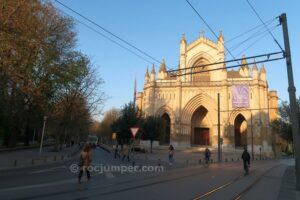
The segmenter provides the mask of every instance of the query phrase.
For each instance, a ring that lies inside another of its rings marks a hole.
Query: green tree
[[[119,143],[124,144],[128,144],[130,141],[132,137],[132,134],[130,130],[131,127],[135,127],[139,125],[140,119],[139,115],[138,114],[137,109],[133,103],[131,102],[127,104],[120,110],[120,114],[119,116],[112,124],[112,130],[117,133],[117,139]]]
[[[41,131],[44,115],[49,116],[49,122],[53,122],[53,128],[58,122],[57,130],[52,130],[63,138],[63,135],[68,135],[76,124],[83,123],[83,119],[86,119],[84,125],[92,115],[97,114],[101,112],[99,106],[103,104],[105,97],[100,88],[103,83],[103,81],[91,65],[89,58],[75,50],[76,40],[76,36],[73,19],[62,15],[53,7],[50,1],[43,3],[37,0],[26,1],[24,0],[2,0],[0,4],[0,94],[0,136],[4,141],[4,145],[14,146],[16,142],[22,140],[27,145],[34,131],[33,130]],[[76,117],[76,110],[81,110],[82,118]],[[58,108],[62,109],[58,112]],[[82,106],[77,108],[78,105]]]
[[[272,127],[273,131],[279,134],[281,138],[285,140],[289,143],[292,143],[293,141],[292,129],[291,122],[291,112],[289,103],[287,101],[283,101],[279,107],[279,119],[272,122]],[[297,100],[298,111],[300,110],[300,96]],[[298,112],[298,117],[299,125],[300,123],[300,115]]]
[[[105,113],[103,118],[99,125],[98,132],[97,130],[97,135],[107,143],[112,143],[112,135],[113,131],[112,126],[113,122],[117,120],[120,114],[118,110],[114,108],[112,108]]]
[[[150,140],[150,151],[152,154],[152,151],[153,141],[159,139],[162,134],[163,136],[164,124],[162,118],[158,116],[147,116],[147,117],[141,120],[142,135],[142,139],[145,140]]]

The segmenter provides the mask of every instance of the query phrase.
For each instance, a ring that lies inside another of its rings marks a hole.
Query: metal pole
[[[293,140],[295,152],[295,159],[296,179],[296,188],[299,192],[300,188],[300,146],[299,127],[297,115],[299,111],[298,110],[296,99],[296,89],[294,85],[292,66],[291,54],[290,50],[289,39],[287,21],[286,15],[284,12],[280,17],[280,23],[282,24],[284,40],[285,50],[284,55],[285,53],[287,69],[288,81],[289,86],[288,87],[289,97],[290,103],[292,131],[293,135]]]
[[[45,128],[47,117],[48,116],[44,116],[44,120],[42,132],[42,136],[40,144],[40,150],[39,152],[41,155],[42,151],[43,141]]]
[[[220,95],[218,92],[218,162],[221,162],[221,157],[220,144],[221,140],[220,142]]]
[[[35,137],[36,133],[36,129],[34,129],[33,139],[32,142],[34,146]]]
[[[254,149],[253,138],[253,120],[252,111],[251,114],[251,147],[252,159],[253,162],[254,158],[254,150],[253,147]]]

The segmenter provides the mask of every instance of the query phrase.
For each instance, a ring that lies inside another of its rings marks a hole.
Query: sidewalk
[[[295,187],[296,183],[295,166],[289,166],[285,171],[285,172],[282,178],[280,193],[279,192],[278,200],[300,200],[300,191],[296,191]]]
[[[58,152],[54,152],[52,146],[43,148],[42,154],[39,154],[39,148],[22,150],[3,152],[0,153],[0,170],[15,168],[26,167],[44,164],[48,164],[51,163],[68,159],[72,157],[78,153],[79,149],[77,145],[75,145],[75,146],[67,148],[63,148],[63,150]]]

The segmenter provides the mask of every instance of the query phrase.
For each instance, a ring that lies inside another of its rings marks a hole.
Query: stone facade
[[[225,61],[224,48],[224,38],[221,32],[217,41],[215,42],[206,38],[202,35],[196,40],[189,44],[187,44],[184,34],[180,41],[180,62],[178,68],[181,76],[172,76],[171,72],[167,72],[164,59],[157,74],[153,65],[151,72],[146,71],[144,83],[144,91],[138,93],[137,99],[137,104],[140,111],[145,115],[156,115],[163,116],[169,124],[165,134],[169,134],[169,141],[164,141],[178,147],[205,146],[217,147],[218,142],[218,93],[220,96],[220,134],[223,141],[223,150],[238,148],[248,145],[248,149],[251,149],[253,140],[254,152],[258,153],[261,150],[265,152],[271,152],[274,144],[274,137],[271,132],[270,121],[277,118],[278,99],[276,91],[269,91],[264,65],[260,66],[260,71],[255,63],[251,68],[247,63],[246,59],[243,59],[238,70],[226,70],[224,63],[219,63]],[[234,100],[242,105],[234,105]],[[220,70],[213,70],[218,68],[224,68]]]

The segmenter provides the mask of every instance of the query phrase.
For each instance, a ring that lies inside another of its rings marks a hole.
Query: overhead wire
[[[110,41],[129,52],[143,60],[151,64],[152,64],[154,63],[150,61],[140,55],[136,53],[130,49],[119,43],[112,39],[100,32],[95,29],[94,28],[79,20],[73,16],[72,16],[61,10],[60,11],[66,15],[67,15],[73,18],[73,19],[87,28],[93,31],[106,39]]]
[[[230,42],[245,35],[250,33],[260,27],[264,25],[263,24],[259,24],[261,25],[258,25],[243,32],[236,36],[232,38],[231,38],[225,42],[225,44]],[[268,26],[270,24],[277,19],[277,17],[275,18],[273,18],[265,22]]]
[[[262,39],[266,37],[268,34],[269,33],[264,32],[266,33],[257,39],[252,43],[242,50],[242,51],[237,54],[237,58],[239,56],[247,50],[253,46]],[[278,29],[278,25],[277,25],[273,27],[272,26],[271,31],[274,31],[277,27]]]
[[[189,4],[189,5],[194,11],[197,15],[204,23],[214,35],[218,40],[218,37],[211,27],[210,26],[206,21],[195,8],[188,0],[185,1]],[[228,48],[224,45],[225,48],[231,56],[231,57],[235,59],[234,55],[231,53],[229,49],[226,49]]]
[[[251,33],[255,30],[259,28],[259,30],[265,29],[264,28],[262,24],[260,24],[245,31],[238,35],[231,38],[227,41],[224,42],[224,44],[227,44],[241,37]],[[236,46],[240,46],[250,40],[255,38],[259,36],[261,34],[256,34],[259,32],[257,31],[249,37],[248,36],[247,41],[243,41],[235,45]],[[266,23],[268,26],[272,24],[276,19],[276,18],[269,19],[271,20],[266,21]],[[208,53],[214,50],[215,49],[211,49],[207,51],[205,52]],[[218,62],[222,59],[221,58],[216,61],[217,62]],[[232,51],[231,48],[233,47],[229,47],[229,50]],[[228,52],[225,52],[225,57],[227,53],[228,55]],[[177,70],[172,70],[175,71]],[[264,32],[265,34],[265,31]]]
[[[251,8],[255,14],[264,26],[268,31],[268,32],[271,36],[275,42],[281,50],[283,52],[284,52],[283,48],[281,46],[274,36],[265,24],[262,19],[259,15],[255,8],[253,6],[249,1],[250,0],[246,0],[248,4]]]
[[[174,70],[170,70],[170,72],[174,72],[179,71],[190,69],[203,67],[208,66],[220,64],[224,64],[233,62],[238,61],[240,61],[244,59],[251,59],[256,58],[267,57],[265,56],[269,57],[273,55],[275,55],[282,54],[281,50],[280,52],[276,52],[264,54],[242,58],[235,59],[219,62],[217,62],[206,64],[190,67],[189,67],[182,69]],[[211,71],[213,71],[212,69]]]
[[[100,25],[87,17],[83,15],[75,10],[64,4],[58,0],[53,0],[56,2],[67,9],[74,13],[78,15],[87,21],[96,26],[108,34],[111,35],[124,43],[142,54],[147,57],[156,62],[156,63],[163,64],[160,61],[149,54],[136,46],[127,41],[114,33]],[[167,64],[166,67],[168,68]]]
[[[271,59],[267,58],[266,60],[258,61],[251,62],[246,64],[241,64],[230,66],[223,67],[212,69],[197,71],[189,72],[181,74],[173,75],[174,76],[178,76],[189,75],[194,74],[207,72],[221,70],[235,68],[240,67],[245,65],[256,64],[268,62],[284,59],[286,57],[278,57],[280,58],[275,58]],[[280,53],[282,53],[281,51]]]
[[[253,39],[260,36],[261,35],[266,33],[268,31],[264,30],[264,27],[261,27],[261,28],[245,39],[239,43],[234,45],[234,46],[228,48],[232,51],[233,51],[245,43],[251,40],[252,39]]]
[[[162,63],[144,51],[117,35],[113,33],[107,29],[81,14],[68,6],[57,0],[53,0],[69,10],[78,15],[86,20],[104,31],[109,34],[121,41],[132,48],[156,62],[160,64],[162,64]],[[111,38],[98,31],[90,26],[75,18],[76,21],[81,24],[85,26],[103,37],[109,40],[117,45],[133,54],[143,60],[149,63],[153,63],[123,45],[122,45]],[[186,0],[187,2],[200,18],[210,30],[214,35],[217,39],[218,37],[216,34],[205,20],[198,12],[188,0]],[[267,24],[271,21],[270,23],[274,21],[276,18],[263,22],[260,17],[260,19],[264,26],[268,31],[268,33],[272,35],[266,24]],[[227,41],[226,43],[230,42],[250,32],[248,31],[239,35],[234,38]],[[227,49],[225,45],[224,46],[227,51],[235,60],[239,60],[240,59],[235,59],[234,55],[231,53],[229,49]],[[254,30],[261,26],[262,25],[259,25],[249,30]],[[280,46],[274,36],[273,38],[275,41]],[[176,71],[178,71],[170,69],[169,72]],[[248,37],[247,41],[253,38]],[[239,44],[242,44],[246,41],[244,41]],[[72,17],[74,16],[68,15]]]

